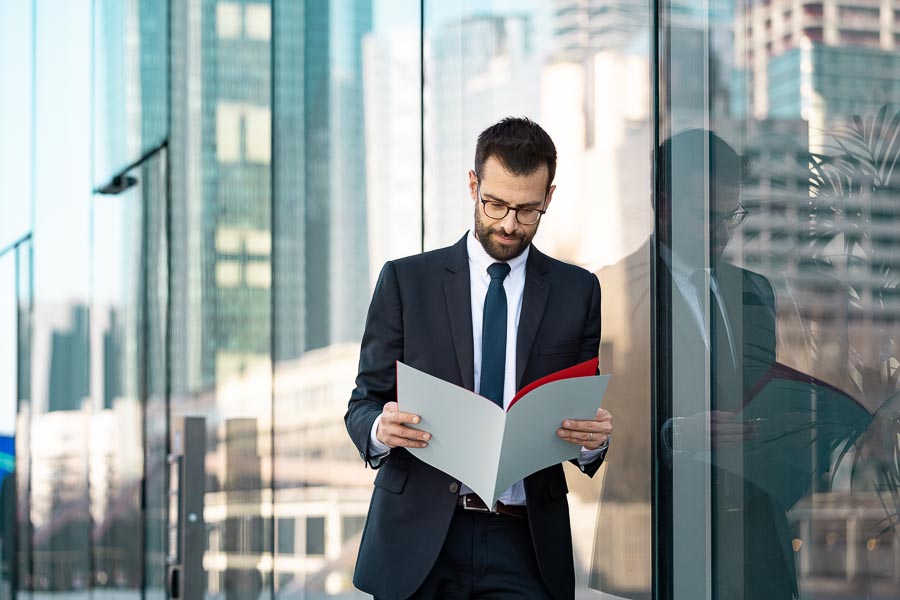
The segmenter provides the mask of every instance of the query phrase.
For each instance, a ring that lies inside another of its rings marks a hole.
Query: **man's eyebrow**
[[[482,192],[482,196],[493,201],[499,202],[513,208],[536,208],[542,206],[544,202],[543,200],[535,202],[527,202],[518,206],[510,204],[504,200],[492,194]]]

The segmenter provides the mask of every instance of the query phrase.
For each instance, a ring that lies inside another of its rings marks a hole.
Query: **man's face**
[[[475,234],[489,256],[498,261],[507,261],[520,255],[527,248],[537,231],[540,221],[530,225],[523,225],[516,220],[516,211],[510,210],[504,218],[498,220],[488,217],[484,212],[481,199],[491,202],[500,202],[511,208],[547,210],[556,186],[547,189],[548,170],[544,163],[532,173],[525,175],[514,175],[507,171],[498,160],[490,156],[485,162],[480,183],[480,199],[478,177],[474,171],[469,171],[469,182],[470,194],[474,202]]]
[[[743,209],[740,200],[740,186],[734,183],[716,182],[710,190],[710,207],[708,215],[703,206],[703,195],[706,181],[698,178],[696,184],[686,188],[691,191],[677,201],[681,203],[672,209],[678,214],[680,223],[686,223],[692,233],[702,239],[707,233],[712,255],[717,258],[723,256],[726,246],[733,234],[733,230],[728,227],[733,214]],[[669,207],[670,201],[666,200],[660,203],[660,207]],[[709,226],[704,233],[704,222]]]

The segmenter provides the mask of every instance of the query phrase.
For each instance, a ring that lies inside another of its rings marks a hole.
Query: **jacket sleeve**
[[[383,268],[377,282],[369,309],[361,344],[358,373],[345,416],[345,423],[349,434],[364,461],[369,465],[370,451],[370,435],[373,422],[382,411],[385,403],[396,400],[396,362],[403,359],[403,329],[401,300],[395,267],[392,262],[387,262]]]
[[[578,363],[592,359],[598,356],[600,344],[601,332],[601,290],[599,281],[595,275],[591,274],[590,277],[592,281],[591,296],[586,316],[581,339],[581,345],[579,349]]]
[[[591,274],[592,288],[590,302],[588,308],[581,340],[581,346],[579,350],[578,363],[598,357],[601,333],[601,289],[597,277]],[[609,449],[609,443],[603,450],[589,462],[582,464],[576,459],[570,461],[584,473],[592,478],[602,464]]]

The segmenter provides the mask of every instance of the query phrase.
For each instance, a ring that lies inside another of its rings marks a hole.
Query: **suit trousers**
[[[451,521],[449,532],[436,563],[418,590],[410,598],[414,600],[437,599],[447,600],[478,599],[492,600],[521,599],[552,599],[553,597],[544,584],[536,561],[530,532],[526,519],[465,510],[458,507]]]

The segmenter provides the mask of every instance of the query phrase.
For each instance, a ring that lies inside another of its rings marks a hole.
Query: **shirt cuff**
[[[604,454],[608,448],[611,435],[604,444],[598,448],[593,450],[588,450],[582,446],[580,457],[578,459],[579,465],[585,466],[596,460]]]
[[[390,447],[377,439],[376,435],[377,429],[381,421],[381,415],[378,415],[374,421],[370,432],[369,447],[369,453],[368,462],[372,468],[377,468],[390,452]]]

